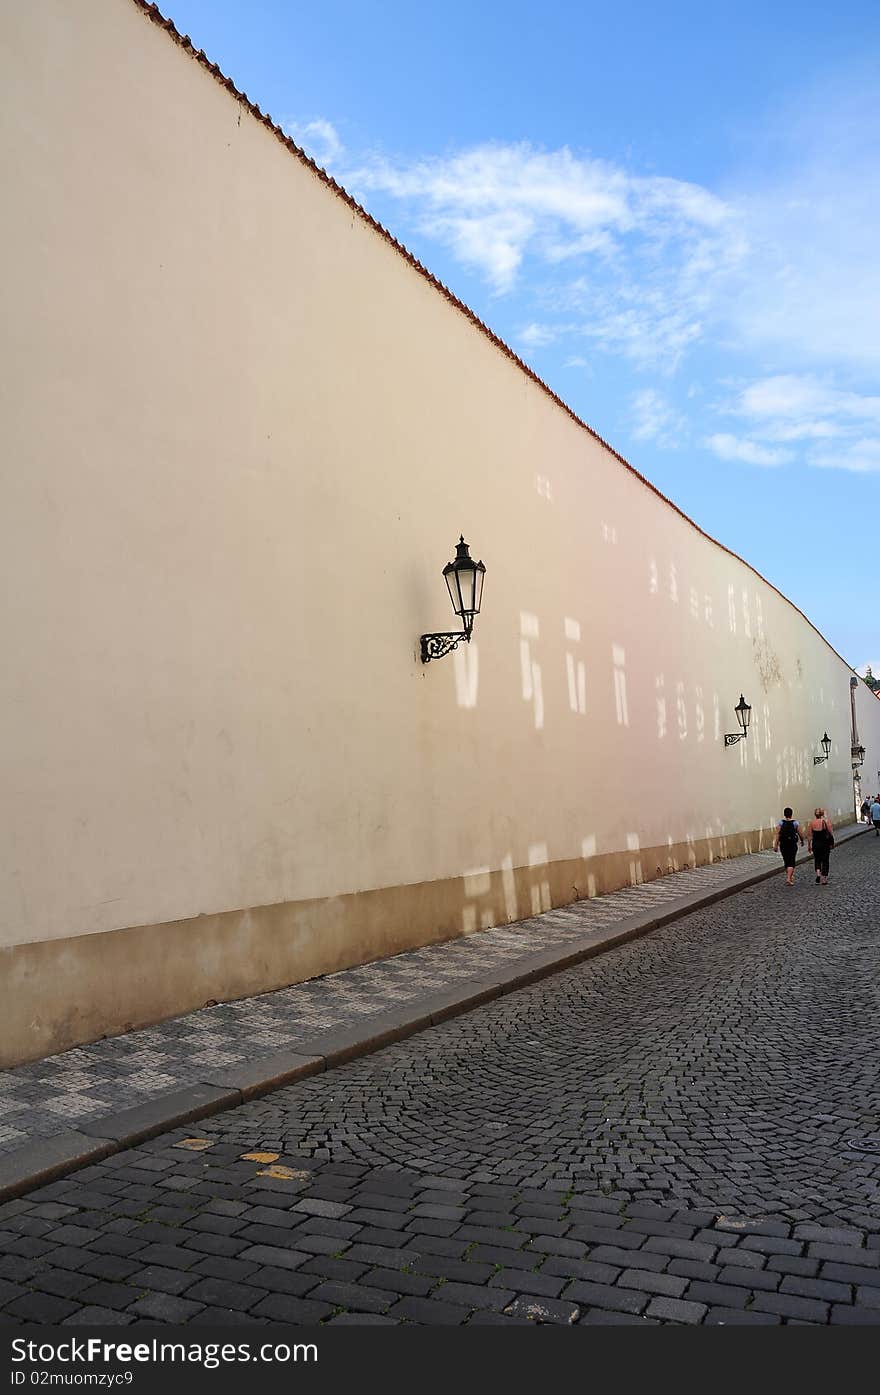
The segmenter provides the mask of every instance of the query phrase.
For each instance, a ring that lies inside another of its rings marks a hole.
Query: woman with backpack
[[[807,829],[808,850],[813,853],[817,884],[827,885],[830,853],[834,845],[833,827],[823,808],[817,807]]]
[[[793,885],[798,842],[803,847],[804,838],[800,831],[799,822],[793,818],[793,812],[790,807],[786,807],[783,812],[783,817],[777,826],[773,847],[782,853],[786,876],[786,884]]]

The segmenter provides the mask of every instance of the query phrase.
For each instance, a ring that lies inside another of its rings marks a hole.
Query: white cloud
[[[728,302],[719,308],[719,325],[748,353],[774,358],[801,371],[834,364],[838,371],[859,373],[880,367],[880,344],[873,328],[880,313],[880,276],[876,256],[876,229],[880,215],[876,169],[859,168],[859,160],[843,154],[833,175],[823,158],[805,149],[794,155],[795,165],[770,187],[758,192],[748,187],[728,195],[741,214],[751,248]]]
[[[839,389],[813,375],[774,375],[755,381],[741,392],[736,409],[740,414],[755,418],[774,419],[796,417],[812,421],[816,419],[841,417],[854,420],[876,422],[880,427],[880,396],[870,396]]]
[[[526,348],[536,348],[543,347],[553,342],[558,338],[561,331],[556,327],[533,322],[527,325],[519,332],[518,339]]]
[[[673,290],[679,318],[694,319],[682,306],[700,296],[707,269],[736,263],[743,247],[733,211],[710,191],[677,179],[637,176],[609,162],[575,154],[567,148],[548,152],[524,142],[517,144],[483,144],[447,157],[395,163],[385,158],[371,158],[348,172],[346,180],[360,196],[389,195],[401,204],[421,232],[440,241],[463,263],[483,275],[496,293],[509,293],[519,281],[527,258],[549,270],[585,260],[598,267],[616,290],[605,290],[598,316],[589,308],[591,333],[626,352],[639,336],[634,326],[643,310],[652,324],[668,315]],[[566,306],[584,305],[584,284],[576,278],[571,287],[558,288]],[[667,288],[659,264],[670,255],[675,263],[674,288]],[[682,340],[688,343],[700,330],[688,322]]]
[[[338,162],[344,151],[344,146],[334,126],[322,117],[304,123],[288,120],[282,123],[282,129],[318,164],[324,167],[329,167]]]
[[[869,473],[880,472],[880,438],[875,437],[860,439],[843,443],[833,451],[814,452],[808,458],[810,464],[821,468],[840,469],[855,473]]]
[[[784,449],[765,446],[756,441],[724,433],[717,433],[706,438],[704,445],[721,459],[762,466],[777,466],[785,463],[793,458],[792,453]]]
[[[775,128],[762,130],[755,157],[722,194],[685,180],[643,173],[566,148],[548,150],[529,143],[490,142],[422,159],[346,153],[334,125],[320,117],[288,129],[363,202],[404,237],[432,240],[514,306],[503,332],[530,351],[565,341],[565,366],[595,366],[599,354],[623,356],[655,384],[630,400],[635,439],[668,447],[695,435],[720,459],[770,467],[797,460],[862,473],[877,471],[880,399],[869,387],[880,367],[880,259],[875,255],[880,211],[877,149],[880,130],[873,90],[858,100],[843,90],[814,103],[815,120],[804,119],[802,106],[778,115]],[[728,401],[713,406],[713,378],[729,355],[766,364],[764,376],[729,386]],[[675,403],[671,382],[685,358],[690,362],[689,387]],[[690,430],[679,406],[699,421]],[[417,253],[430,264],[430,250]]]
[[[645,389],[633,395],[630,405],[633,424],[632,433],[636,440],[653,440],[659,447],[668,448],[677,445],[687,426],[686,418],[672,406],[666,398],[655,389]]]
[[[784,374],[758,379],[742,388],[732,402],[721,408],[722,414],[747,419],[750,438],[759,438],[760,448],[771,452],[781,444],[812,443],[805,456],[806,462],[824,468],[838,468],[860,473],[880,470],[880,397],[837,387],[830,379],[811,375]],[[878,435],[867,435],[866,430],[877,430]]]

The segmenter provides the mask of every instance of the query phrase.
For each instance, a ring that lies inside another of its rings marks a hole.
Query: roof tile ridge
[[[792,600],[745,559],[707,532],[574,411],[515,351],[381,223],[265,113],[201,49],[194,46],[190,36],[180,33],[171,19],[163,14],[154,0],[132,0],[133,4],[153,22],[166,31],[175,42],[192,56],[225,87],[303,163],[387,241],[454,306],[473,323],[581,428],[585,430],[644,485],[707,540],[747,568],[799,614],[833,653],[855,674],[855,669],[832,645],[816,626]]]

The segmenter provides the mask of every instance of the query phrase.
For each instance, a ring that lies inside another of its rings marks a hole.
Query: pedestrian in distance
[[[814,812],[814,817],[807,826],[808,851],[813,853],[815,872],[815,880],[817,884],[826,885],[828,881],[830,853],[834,845],[833,827],[823,808],[817,807]]]
[[[786,807],[783,812],[783,817],[777,825],[773,846],[775,851],[780,851],[783,858],[787,885],[793,885],[798,843],[803,846],[805,841],[800,829],[798,820],[793,818],[793,811],[791,807]]]
[[[873,824],[875,832],[875,836],[880,836],[880,795],[876,795],[870,808],[870,812],[871,820]]]
[[[870,813],[871,803],[870,798],[866,797],[863,801],[861,805],[860,811],[862,819],[868,824],[871,825],[871,818]]]

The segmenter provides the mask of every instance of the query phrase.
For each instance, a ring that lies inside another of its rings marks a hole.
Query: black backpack
[[[781,846],[782,844],[790,846],[798,843],[798,831],[794,820],[783,819],[780,824],[779,841]]]

